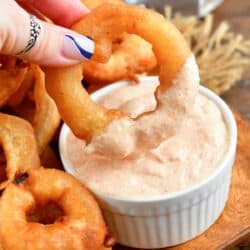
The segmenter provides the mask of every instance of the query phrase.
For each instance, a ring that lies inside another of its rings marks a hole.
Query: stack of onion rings
[[[14,114],[23,118],[27,120],[32,124],[34,129],[38,147],[39,154],[42,155],[44,151],[51,141],[60,124],[60,116],[57,109],[55,102],[53,100],[48,94],[45,88],[45,77],[43,72],[38,65],[30,65],[27,73],[23,82],[16,93],[13,94],[9,99],[6,105],[10,107]]]
[[[4,111],[21,117],[31,122],[34,128],[39,152],[40,156],[42,154],[50,142],[60,124],[60,117],[56,105],[51,97],[47,93],[45,86],[45,79],[44,74],[38,65],[30,65],[10,56],[0,55],[0,61],[1,65],[0,70],[0,106]]]

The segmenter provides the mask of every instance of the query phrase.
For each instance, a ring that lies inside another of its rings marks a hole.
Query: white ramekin
[[[204,87],[200,87],[199,91],[214,102],[218,106],[222,113],[229,132],[230,138],[227,152],[220,164],[213,173],[206,180],[183,191],[158,196],[135,200],[121,199],[108,196],[94,192],[95,195],[103,212],[106,222],[110,230],[120,244],[138,248],[160,248],[179,244],[189,240],[201,234],[213,224],[222,212],[228,197],[231,175],[231,170],[235,159],[237,136],[237,129],[234,117],[230,109],[220,97]],[[72,168],[69,161],[65,157],[62,150],[66,137],[69,132],[69,128],[64,124],[60,133],[59,146],[61,158],[65,169],[67,172],[77,177]],[[112,90],[119,88],[127,84],[125,80],[103,88],[92,94],[92,98],[95,100]],[[157,81],[157,77],[143,77],[139,80],[144,83],[149,83],[153,81]]]

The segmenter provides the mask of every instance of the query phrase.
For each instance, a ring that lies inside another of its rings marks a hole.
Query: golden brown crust
[[[115,41],[112,45],[112,54],[107,62],[103,63],[99,63],[92,60],[83,62],[83,72],[84,78],[90,86],[87,91],[92,91],[97,89],[105,85],[122,79],[126,79],[137,80],[136,74],[147,72],[151,71],[157,64],[156,59],[152,50],[152,46],[147,42],[137,35],[133,35],[124,33],[118,40],[119,42]],[[120,0],[81,0],[88,8],[92,10],[100,5],[106,3],[117,4],[121,4],[124,2]]]
[[[160,85],[159,90],[164,91],[173,83],[185,62],[187,58],[191,53],[184,39],[177,29],[170,23],[165,20],[161,15],[147,9],[129,5],[109,4],[104,4],[94,10],[80,21],[72,27],[77,32],[93,37],[97,44],[100,39],[107,39],[103,45],[107,45],[119,37],[125,32],[129,33],[133,33],[140,36],[144,39],[152,44],[155,55],[160,66]],[[59,69],[46,69],[46,87],[49,93],[55,101],[57,105],[62,118],[70,127],[76,136],[89,140],[93,137],[101,134],[106,127],[115,119],[120,118],[123,114],[114,111],[110,112],[96,104],[91,100],[88,94],[82,87],[80,83],[82,77],[81,72],[82,64]]]
[[[48,94],[45,87],[45,78],[44,73],[38,65],[29,65],[29,69],[26,75],[24,80],[18,90],[10,97],[6,106],[11,106],[10,110],[16,115],[21,117],[29,121],[33,126],[38,147],[39,155],[42,155],[45,149],[51,141],[60,124],[61,119],[56,105],[52,98]]]
[[[77,23],[73,25],[72,29],[80,33],[91,36],[95,41],[106,38],[110,43],[123,35],[122,34],[125,32],[138,35],[147,41],[152,44],[154,52],[161,69],[160,76],[163,80],[161,83],[161,88],[166,89],[176,77],[191,52],[184,38],[174,25],[172,24],[159,14],[151,10],[134,6],[122,4],[104,4],[92,11],[92,12]]]
[[[27,72],[27,68],[22,68],[14,67],[14,68],[7,70],[1,69],[0,72],[0,107],[1,107],[6,104],[8,100],[17,90],[21,85],[24,79]]]
[[[87,140],[91,139],[92,135],[97,135],[102,132],[105,127],[116,117],[120,117],[121,116],[119,111],[115,112],[111,115],[107,115],[106,110],[92,101],[89,96],[87,92],[83,88],[80,81],[81,77],[81,65],[79,64],[77,65],[63,68],[63,70],[59,68],[50,68],[46,69],[46,88],[48,92],[55,101],[57,105],[60,114],[63,120],[73,129],[75,134],[79,137],[84,138]]]
[[[21,84],[21,85],[16,91],[8,100],[7,105],[13,107],[15,107],[21,104],[29,90],[31,90],[31,89],[33,85],[33,74],[31,69],[29,68],[26,73],[24,79]]]
[[[156,65],[156,59],[152,50],[152,46],[147,42],[136,35],[127,34],[123,34],[120,42],[115,47],[113,43],[113,51],[111,56],[107,63],[99,63],[91,60],[83,62],[83,71],[84,79],[91,85],[92,89],[98,87],[123,79],[130,79],[131,77],[136,78],[135,74],[147,72],[151,71]]]
[[[92,10],[97,7],[101,5],[101,4],[108,3],[115,4],[113,3],[117,4],[115,3],[121,3],[124,1],[120,0],[81,0],[82,3],[88,8]]]
[[[11,183],[5,190],[0,200],[0,238],[4,249],[13,250],[26,250],[49,249],[66,250],[70,249],[75,250],[95,250],[100,248],[103,244],[106,233],[106,229],[101,212],[96,202],[90,193],[75,179],[71,176],[59,170],[38,168],[40,169],[33,169],[28,171],[28,176],[24,181],[17,185]],[[44,224],[27,221],[26,215],[36,207],[45,205],[49,202],[54,202],[63,210],[63,215],[51,224]]]
[[[0,184],[0,189],[6,188],[7,184],[14,180],[15,177],[23,173],[31,168],[40,167],[40,161],[38,155],[37,147],[35,139],[34,132],[30,124],[26,121],[20,118],[6,114],[0,113],[0,144],[2,145],[7,163],[6,170],[7,177],[8,179],[4,182]]]
[[[33,125],[36,139],[38,147],[39,155],[41,155],[52,139],[54,135],[60,124],[61,119],[56,105],[52,98],[48,94],[45,87],[45,76],[43,72],[38,65],[30,65],[33,72],[35,81],[34,92],[34,96],[36,109],[35,114],[33,120]]]

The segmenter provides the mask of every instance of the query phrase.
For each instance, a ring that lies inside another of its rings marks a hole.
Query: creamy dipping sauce
[[[182,190],[188,188],[197,183],[207,178],[216,168],[222,159],[228,148],[228,132],[221,113],[216,104],[200,94],[196,94],[192,105],[192,109],[185,111],[185,118],[181,125],[177,124],[178,130],[152,148],[144,147],[142,142],[132,155],[131,154],[123,159],[115,158],[106,154],[102,154],[97,152],[87,153],[85,149],[86,145],[85,142],[77,138],[71,133],[68,134],[65,145],[62,150],[64,157],[68,159],[78,178],[87,186],[91,189],[96,192],[121,198],[126,198],[133,199],[154,196]],[[112,92],[101,99],[100,103],[109,108],[119,108],[131,117],[136,117],[144,112],[155,109],[156,104],[154,92],[158,83],[142,84],[126,86]],[[171,124],[174,124],[175,119],[174,115],[167,120],[172,119]]]

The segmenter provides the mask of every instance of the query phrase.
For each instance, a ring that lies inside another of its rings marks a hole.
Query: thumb
[[[0,23],[0,50],[1,54],[16,55],[21,58],[40,65],[63,66],[74,64],[80,61],[90,59],[94,50],[94,42],[89,38],[62,27],[41,21],[30,15],[13,0],[6,0],[4,1],[0,1],[0,14],[1,18]]]

